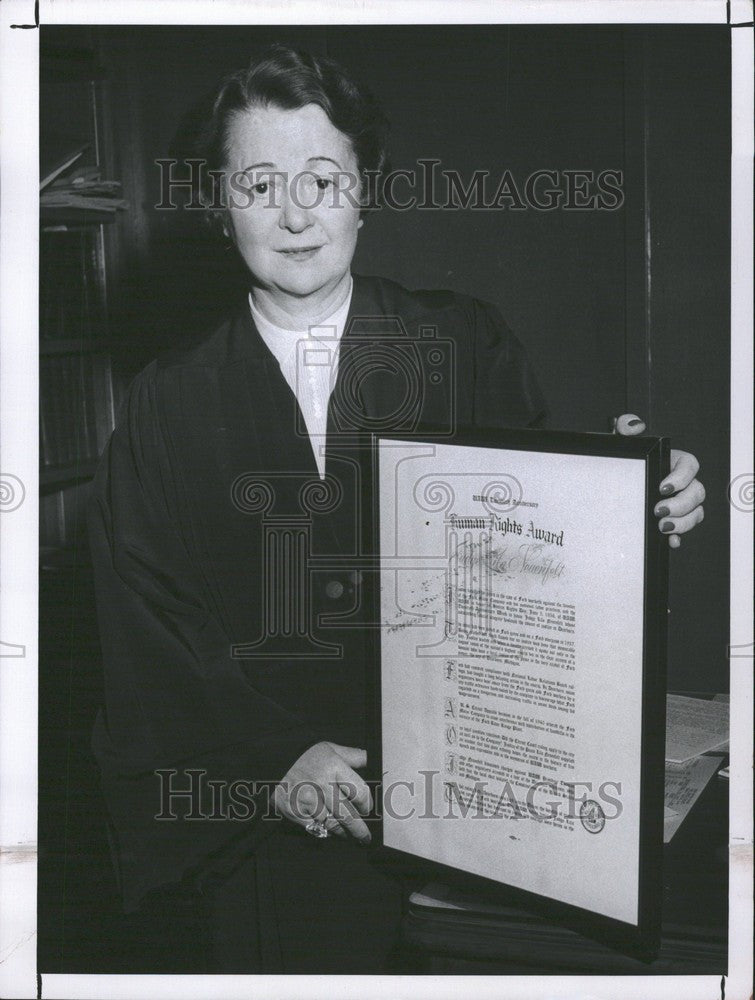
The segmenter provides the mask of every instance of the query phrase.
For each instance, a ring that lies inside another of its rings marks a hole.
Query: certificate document
[[[380,566],[380,694],[384,845],[636,928],[640,926],[652,872],[642,869],[662,836],[663,733],[662,726],[665,674],[663,633],[666,611],[663,556],[648,491],[657,492],[665,443],[653,438],[627,445],[608,435],[562,435],[533,431],[504,433],[475,444],[478,434],[464,444],[379,437],[376,446]]]

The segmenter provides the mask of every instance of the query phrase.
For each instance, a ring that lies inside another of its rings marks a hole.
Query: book
[[[42,356],[40,360],[40,461],[43,468],[50,469],[70,467],[73,471],[97,460],[106,444],[114,423],[114,405],[109,353],[104,352],[66,351],[59,354]]]
[[[102,211],[113,213],[128,206],[126,202],[121,196],[121,182],[101,178],[101,172],[99,166],[85,166],[64,177],[60,176],[40,194],[40,205],[42,209],[59,208],[72,208],[95,212]]]
[[[84,152],[89,149],[89,142],[75,146],[61,146],[60,141],[56,143],[52,140],[47,144],[53,146],[42,152],[40,166],[40,191],[44,191],[53,181],[80,159]]]
[[[77,340],[106,334],[104,267],[98,229],[82,227],[75,229],[59,229],[42,232],[40,239],[40,334],[43,340]]]

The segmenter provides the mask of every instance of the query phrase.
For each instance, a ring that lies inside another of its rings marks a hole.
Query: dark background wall
[[[435,158],[469,179],[475,170],[509,171],[521,185],[534,170],[622,170],[626,200],[618,211],[385,211],[368,219],[360,238],[355,269],[394,278],[410,287],[448,287],[494,301],[529,350],[550,406],[552,426],[603,431],[611,417],[632,410],[648,420],[651,433],[671,435],[672,444],[698,454],[708,495],[705,521],[671,558],[669,687],[689,691],[728,691],[729,249],[730,63],[728,30],[723,27],[418,26],[359,28],[42,28],[42,48],[77,45],[96,48],[105,74],[102,129],[108,176],[121,179],[130,207],[108,231],[113,329],[124,346],[118,362],[126,379],[164,348],[198,336],[224,313],[241,280],[229,253],[211,242],[194,213],[157,211],[160,178],[154,160],[166,156],[187,109],[225,73],[246,63],[252,48],[280,39],[334,57],[379,94],[393,122],[392,161],[395,168],[415,168],[420,158]],[[42,664],[40,769],[57,795],[58,732],[68,743],[68,768],[92,788],[96,775],[87,748],[98,685],[82,672],[82,662],[97,663],[93,625],[70,608],[71,587],[61,578],[46,620],[50,658]],[[52,915],[39,932],[47,971],[98,966],[114,971],[92,938],[92,914],[105,913],[90,896],[77,910],[71,896],[75,884],[96,895],[93,877],[107,878],[107,855],[76,837],[99,837],[101,818],[75,820],[68,794],[47,799],[46,827],[51,851],[57,849],[60,829],[80,850],[48,876]],[[92,598],[84,582],[77,591],[81,607]],[[122,932],[112,907],[108,919]]]

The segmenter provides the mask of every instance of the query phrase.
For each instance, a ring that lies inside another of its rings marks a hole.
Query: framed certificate
[[[651,952],[659,941],[660,920],[666,672],[667,542],[658,532],[652,506],[668,466],[668,441],[656,438],[518,430],[459,433],[454,438],[376,435],[373,440],[374,513],[380,584],[375,596],[379,627],[379,688],[376,699],[382,847],[436,863],[448,877],[487,888],[506,887],[506,897],[547,907],[548,913],[639,951]]]

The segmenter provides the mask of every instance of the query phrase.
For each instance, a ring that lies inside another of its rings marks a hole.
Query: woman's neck
[[[321,323],[339,309],[349,294],[351,286],[351,274],[347,271],[336,285],[321,294],[300,297],[285,294],[275,289],[269,289],[253,286],[251,290],[251,296],[254,307],[273,325],[290,330],[306,330],[311,326]]]

